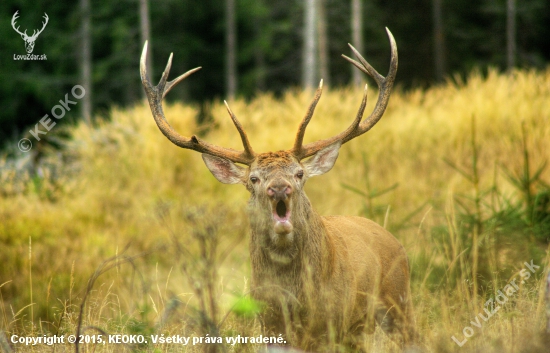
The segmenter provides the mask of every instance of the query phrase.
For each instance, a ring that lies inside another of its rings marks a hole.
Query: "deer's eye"
[[[250,181],[254,184],[259,181],[259,178],[254,176],[252,176],[251,178],[250,176]]]
[[[297,172],[296,177],[300,179],[304,178],[303,177],[303,173],[304,174],[302,170],[301,170]]]

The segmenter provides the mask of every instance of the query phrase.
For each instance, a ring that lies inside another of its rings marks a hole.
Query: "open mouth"
[[[274,232],[279,235],[286,235],[290,234],[293,230],[293,226],[290,220],[291,211],[290,208],[290,202],[288,198],[282,200],[272,200],[272,210],[274,223],[273,226]],[[282,238],[279,240],[285,240],[286,238]]]
[[[290,208],[287,200],[279,200],[278,202],[277,200],[273,212],[274,219],[279,222],[286,222],[289,220],[290,214]]]

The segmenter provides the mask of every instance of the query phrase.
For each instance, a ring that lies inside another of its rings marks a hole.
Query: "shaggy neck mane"
[[[257,277],[280,278],[287,277],[282,282],[288,282],[291,278],[295,285],[302,286],[295,282],[302,282],[305,278],[296,274],[310,274],[306,276],[315,282],[320,280],[322,275],[330,275],[322,271],[331,272],[332,266],[333,255],[332,244],[330,244],[326,229],[320,217],[313,209],[306,195],[302,193],[294,200],[291,219],[294,228],[292,232],[292,241],[282,247],[276,245],[273,240],[274,232],[272,215],[269,209],[259,209],[255,201],[251,199],[248,209],[251,228],[250,250],[252,266],[256,272]],[[283,258],[288,257],[289,263],[278,263],[272,260],[274,255],[279,255]],[[288,273],[293,273],[289,278]]]

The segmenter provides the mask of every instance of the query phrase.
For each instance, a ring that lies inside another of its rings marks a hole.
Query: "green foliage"
[[[67,3],[47,1],[39,4],[15,0],[1,2],[0,36],[2,43],[2,67],[0,71],[0,147],[21,135],[40,120],[79,80],[81,15],[78,2]],[[205,69],[179,86],[166,98],[170,101],[182,99],[203,102],[225,96],[224,88],[225,10],[220,1],[165,0],[159,2],[149,1],[151,29],[152,75],[155,82],[163,70],[170,52],[174,53],[172,76],[181,73],[200,65]],[[281,94],[290,87],[299,85],[302,41],[303,1],[292,2],[237,0],[236,5],[238,54],[239,94],[249,99],[261,90]],[[95,115],[106,116],[112,106],[130,106],[143,98],[138,72],[139,57],[142,47],[139,23],[139,2],[135,0],[112,2],[91,0],[92,72],[92,102]],[[388,42],[382,27],[390,27],[397,41],[400,55],[399,82],[406,87],[431,84],[434,78],[431,9],[429,1],[367,1],[363,5],[365,55],[374,67],[384,72],[388,59]],[[448,75],[465,76],[472,68],[505,67],[505,1],[448,0],[443,9]],[[527,2],[517,2],[518,60],[520,67],[545,67],[550,57],[549,29],[546,24],[550,21],[550,3],[543,0],[534,0]],[[349,84],[352,69],[341,61],[340,54],[350,52],[346,45],[351,39],[350,21],[351,10],[349,1],[326,0],[328,42],[330,77],[324,78],[334,86]],[[19,23],[30,31],[41,23],[45,11],[51,20],[36,42],[35,53],[46,53],[48,61],[29,61],[13,60],[13,54],[24,54],[23,40],[11,27],[11,16],[18,10],[20,14]],[[80,119],[79,107],[75,108],[61,122]]]
[[[343,188],[361,196],[362,200],[362,208],[359,214],[367,218],[369,218],[383,225],[393,231],[397,231],[407,226],[409,221],[420,212],[424,209],[428,202],[424,203],[398,221],[387,224],[390,211],[390,204],[376,203],[376,199],[392,191],[398,187],[400,183],[395,183],[389,187],[385,187],[380,190],[371,186],[370,168],[366,154],[362,152],[362,178],[364,179],[365,189],[363,190],[347,183],[340,183]]]
[[[550,228],[548,202],[547,198],[550,190],[540,177],[546,165],[546,161],[533,174],[530,170],[526,131],[524,122],[522,126],[523,169],[521,173],[513,174],[503,167],[504,173],[520,194],[520,198],[503,194],[498,185],[496,176],[497,170],[495,165],[495,174],[492,186],[485,190],[481,189],[478,162],[481,151],[476,138],[476,120],[472,116],[471,143],[472,154],[471,171],[466,171],[447,159],[444,159],[446,163],[470,182],[473,188],[473,195],[456,195],[453,201],[458,205],[456,230],[463,248],[463,255],[471,266],[465,269],[473,279],[473,290],[493,288],[498,288],[502,280],[507,280],[516,268],[508,264],[520,262],[524,259],[531,258],[540,263],[544,257],[543,246],[549,244]],[[439,240],[445,242],[450,232],[436,228],[435,232],[445,236]],[[462,276],[456,272],[450,275],[454,282]],[[531,194],[537,185],[543,185],[536,195]],[[457,268],[456,271],[462,271],[466,268]]]
[[[235,294],[249,292],[250,264],[247,244],[248,224],[244,211],[248,194],[242,186],[221,185],[203,165],[200,154],[174,147],[158,130],[145,103],[129,109],[111,109],[111,119],[101,119],[91,126],[81,123],[68,127],[61,150],[45,149],[34,170],[5,155],[0,158],[0,329],[8,333],[35,337],[38,333],[74,333],[83,293],[89,293],[82,327],[96,327],[117,333],[132,332],[196,335],[212,332],[224,335],[259,336],[261,328],[257,320],[246,316],[257,310],[253,304],[235,302]],[[456,351],[449,336],[461,332],[483,305],[483,300],[519,271],[523,263],[532,259],[541,266],[547,243],[528,222],[544,225],[548,208],[548,169],[537,172],[550,156],[550,72],[520,71],[504,75],[493,72],[486,78],[475,72],[463,83],[407,92],[395,90],[383,119],[368,134],[345,144],[331,173],[307,181],[306,193],[319,214],[355,215],[368,212],[369,200],[379,223],[391,204],[387,225],[408,252],[412,274],[412,292],[419,331],[433,351]],[[244,125],[257,152],[290,148],[295,135],[288,128],[296,125],[311,99],[311,93],[292,89],[279,99],[264,93],[249,102],[239,98],[230,104]],[[540,283],[538,273],[483,328],[483,334],[474,336],[461,351],[516,352],[520,346],[531,348],[541,327],[541,308],[537,297]],[[346,128],[355,114],[363,89],[326,89],[305,137],[310,142]],[[241,147],[223,102],[213,102],[208,108],[212,118],[203,134],[205,140],[222,146]],[[165,103],[164,111],[173,128],[186,136],[201,130],[196,121],[198,106]],[[86,292],[86,283],[102,260],[119,254],[128,245],[127,254],[145,254],[131,267],[117,263]],[[366,338],[367,351],[390,351],[396,347],[379,331],[378,336]],[[530,180],[533,217],[528,217],[524,193],[506,175]],[[227,352],[253,351],[259,347],[238,344]],[[522,177],[525,165],[524,137],[529,159],[529,177]],[[110,353],[122,346],[86,347]],[[176,346],[147,346],[148,350],[170,351]],[[502,341],[506,349],[490,349],[496,339]],[[471,116],[478,117],[473,139]],[[523,138],[518,116],[526,121]],[[357,191],[342,190],[342,181]],[[477,257],[472,245],[479,244]],[[202,346],[187,349],[195,353]],[[366,150],[368,163],[361,159]],[[474,291],[474,277],[479,291]],[[230,308],[237,303],[237,313]]]
[[[248,296],[242,296],[244,297],[237,298],[231,309],[234,314],[240,317],[247,318],[254,318],[257,314],[261,313],[264,307],[263,303],[259,302]]]
[[[446,288],[456,288],[460,281],[467,281],[469,289],[474,293],[488,293],[497,289],[516,272],[516,264],[531,258],[537,263],[543,262],[545,248],[550,242],[550,188],[541,178],[546,166],[546,160],[533,172],[530,166],[530,155],[525,124],[521,125],[522,168],[516,173],[510,172],[502,162],[500,168],[506,178],[518,192],[514,194],[506,194],[499,186],[497,175],[499,161],[495,161],[492,185],[488,187],[482,187],[482,173],[479,163],[483,151],[477,139],[476,120],[473,116],[471,121],[470,148],[470,167],[462,168],[444,156],[443,161],[471,184],[472,192],[453,195],[451,208],[446,210],[447,224],[439,224],[431,227],[430,234],[435,246],[446,256],[446,261],[435,264],[430,252],[418,254],[416,265],[421,269],[421,278],[416,278],[433,290],[439,290],[442,285]],[[394,184],[381,190],[371,187],[370,174],[371,169],[364,153],[362,161],[364,189],[345,183],[340,186],[361,197],[363,204],[361,214],[385,225],[388,220],[381,217],[389,211],[389,204],[376,204],[377,198],[395,189],[399,184]],[[400,233],[405,223],[423,209],[424,204],[391,227],[394,232]],[[425,269],[430,269],[424,276]]]
[[[386,213],[389,208],[385,205],[376,205],[374,202],[375,199],[393,190],[398,187],[398,182],[379,191],[376,187],[371,187],[371,183],[369,173],[370,170],[366,156],[363,152],[362,157],[362,164],[364,176],[365,187],[365,191],[346,183],[341,183],[342,187],[362,197],[363,199],[363,206],[361,213],[364,217],[375,219],[379,222],[378,218]]]
[[[550,186],[541,179],[541,175],[544,171],[547,165],[547,159],[532,173],[530,163],[530,156],[527,144],[527,134],[525,128],[525,123],[522,123],[523,167],[521,172],[513,173],[503,167],[505,174],[510,182],[515,186],[522,196],[523,201],[521,205],[517,205],[524,211],[521,220],[534,237],[545,242],[550,243]]]

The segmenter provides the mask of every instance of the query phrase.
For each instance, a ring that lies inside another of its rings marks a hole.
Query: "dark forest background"
[[[170,78],[200,65],[204,69],[189,78],[167,97],[168,101],[184,100],[205,106],[214,99],[238,97],[250,98],[259,92],[269,91],[278,94],[291,87],[311,86],[323,78],[330,88],[354,83],[352,67],[339,57],[341,53],[350,54],[347,42],[354,43],[374,67],[385,75],[389,61],[389,44],[384,28],[388,26],[397,41],[400,61],[397,82],[404,88],[433,85],[442,80],[463,78],[472,70],[485,71],[489,66],[505,70],[515,68],[544,68],[550,60],[550,0],[306,0],[278,1],[256,0],[131,0],[113,1],[83,0],[70,2],[2,0],[0,8],[0,146],[21,136],[78,84],[87,88],[86,101],[65,117],[64,122],[92,116],[107,116],[111,106],[131,106],[143,98],[138,67],[144,40],[149,38],[153,80],[157,82],[171,52],[175,54]],[[46,54],[47,61],[14,61],[14,55],[26,54],[24,42],[11,26],[12,17],[17,10],[19,15],[17,25],[29,34],[41,27],[44,13],[50,18],[47,26],[37,39],[33,54]]]

